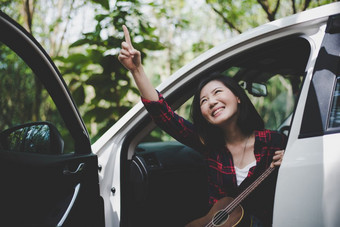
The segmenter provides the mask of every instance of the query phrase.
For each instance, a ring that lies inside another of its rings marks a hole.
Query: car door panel
[[[323,40],[315,41],[321,43],[318,53],[311,78],[306,80],[304,86],[309,87],[307,92],[301,96],[292,125],[292,132],[290,135],[286,151],[286,155],[279,172],[274,209],[274,226],[339,226],[340,220],[339,215],[334,215],[334,211],[339,210],[338,195],[335,191],[339,191],[339,186],[340,173],[335,166],[339,166],[340,154],[337,149],[336,141],[340,140],[340,133],[339,127],[330,127],[330,119],[333,101],[338,95],[336,89],[340,67],[340,40],[339,25],[340,19],[339,15],[329,17],[327,28],[319,32],[324,32]]]
[[[90,206],[100,208],[99,186],[93,187],[90,183],[96,180],[96,176],[90,172],[96,172],[97,166],[96,156],[92,155],[86,155],[78,156],[73,154],[58,156],[29,154],[5,152],[0,152],[0,175],[4,184],[1,188],[1,207],[3,211],[3,218],[0,222],[16,225],[50,225],[56,226],[62,219],[68,208],[70,209],[69,214],[76,215],[69,217],[64,217],[65,223],[74,221],[75,216],[85,215],[94,215],[85,207]],[[73,207],[69,207],[77,186],[79,189]],[[76,171],[79,165],[83,165],[81,171]],[[74,172],[75,173],[67,173],[67,170]],[[20,219],[16,216],[19,214]]]
[[[99,185],[97,156],[92,153],[91,146],[88,133],[64,81],[56,67],[46,52],[32,36],[13,20],[0,11],[0,28],[2,34],[0,38],[0,44],[7,47],[22,59],[47,91],[56,107],[61,123],[57,125],[59,130],[68,131],[67,138],[63,138],[67,146],[71,142],[71,150],[66,153],[61,149],[59,153],[40,152],[36,153],[28,152],[28,147],[21,151],[0,149],[0,174],[1,184],[0,191],[1,225],[8,226],[104,226],[104,211],[103,201],[99,193]]]

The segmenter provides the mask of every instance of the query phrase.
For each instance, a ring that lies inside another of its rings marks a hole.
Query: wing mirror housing
[[[267,96],[267,88],[265,84],[253,82],[248,82],[242,81],[240,84],[241,87],[246,90],[251,94],[256,97],[263,97]]]
[[[64,149],[64,142],[59,132],[55,126],[48,122],[35,122],[31,123],[20,125],[10,128],[0,133],[0,150],[9,151],[30,153],[41,154],[62,154]]]

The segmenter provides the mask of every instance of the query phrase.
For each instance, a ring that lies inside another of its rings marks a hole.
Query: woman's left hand
[[[273,168],[275,166],[279,166],[281,165],[284,154],[284,150],[277,150],[279,151],[275,151],[275,153],[273,157],[273,161],[270,166],[271,167]]]

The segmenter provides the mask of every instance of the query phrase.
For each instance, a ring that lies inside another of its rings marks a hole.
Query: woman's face
[[[238,97],[234,95],[234,93],[221,82],[216,80],[213,80],[206,84],[202,89],[200,95],[200,104],[201,112],[204,118],[210,123],[214,125],[221,126],[225,125],[237,120],[238,112],[238,104],[240,101]]]

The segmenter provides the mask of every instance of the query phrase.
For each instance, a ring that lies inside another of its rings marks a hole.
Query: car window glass
[[[333,128],[340,127],[340,89],[340,77],[337,77],[337,80],[334,92],[333,93],[333,101],[331,109],[330,117],[329,122],[329,128]]]
[[[4,44],[0,42],[0,110],[1,114],[0,123],[0,132],[9,128],[26,123],[42,121],[47,121],[56,126],[62,137],[65,142],[65,146],[64,153],[68,153],[74,150],[74,144],[55,105],[47,91],[26,63],[14,52]]]

